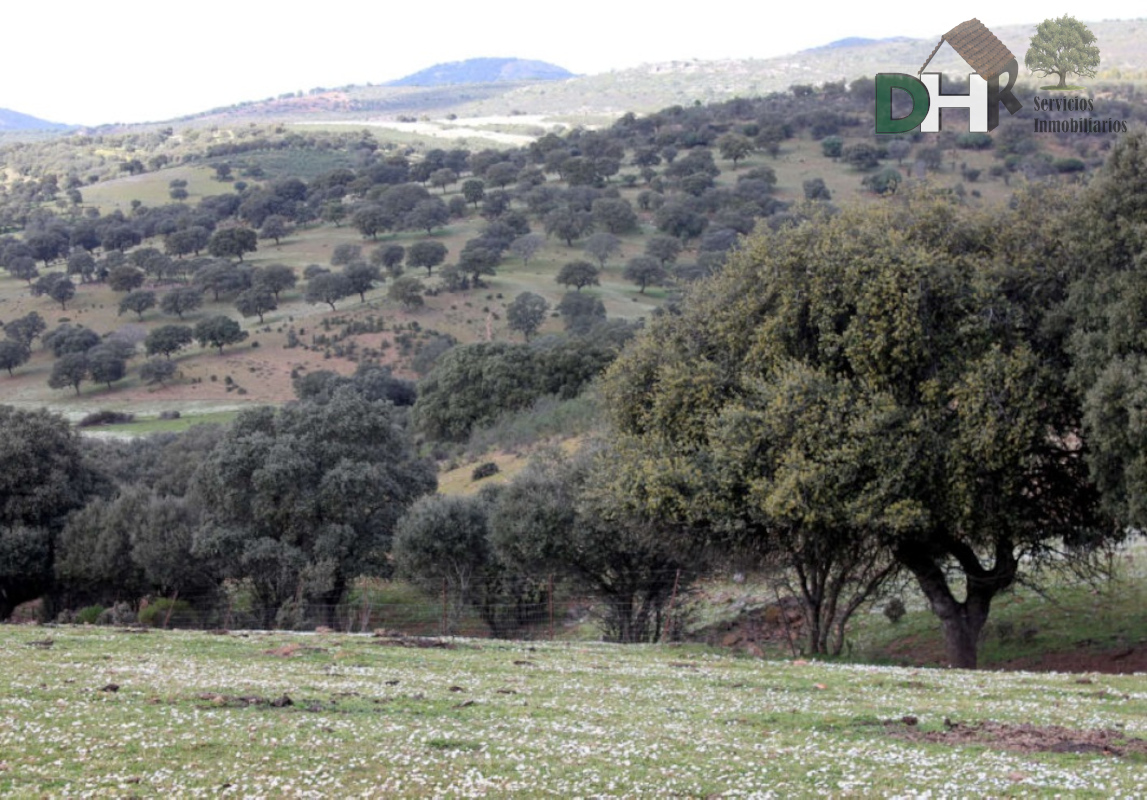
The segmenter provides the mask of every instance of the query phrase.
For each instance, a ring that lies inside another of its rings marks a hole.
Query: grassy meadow
[[[688,647],[409,639],[333,634],[263,634],[156,631],[144,633],[85,627],[0,627],[0,793],[9,796],[461,796],[887,796],[1033,796],[1130,797],[1147,793],[1147,679],[1141,676],[968,672],[760,660]]]

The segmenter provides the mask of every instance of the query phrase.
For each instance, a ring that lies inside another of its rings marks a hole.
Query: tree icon
[[[1068,73],[1075,73],[1083,77],[1094,77],[1100,58],[1095,36],[1086,26],[1070,16],[1065,15],[1057,19],[1046,19],[1038,25],[1036,35],[1032,37],[1024,62],[1027,68],[1044,76],[1055,74],[1060,77],[1057,87],[1042,87],[1063,89],[1067,88],[1066,79]]]

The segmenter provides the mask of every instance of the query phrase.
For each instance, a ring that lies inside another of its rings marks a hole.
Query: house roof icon
[[[1004,44],[985,26],[978,19],[974,18],[958,25],[943,35],[932,52],[917,73],[917,78],[921,75],[945,41],[969,64],[975,72],[988,81],[1005,71],[1010,63],[1016,58]]]

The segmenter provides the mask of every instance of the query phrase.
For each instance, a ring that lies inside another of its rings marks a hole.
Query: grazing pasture
[[[690,647],[415,639],[385,636],[117,631],[99,627],[0,627],[0,793],[9,796],[459,796],[896,796],[1142,796],[1147,790],[1147,677],[1135,676],[973,672],[759,660]]]

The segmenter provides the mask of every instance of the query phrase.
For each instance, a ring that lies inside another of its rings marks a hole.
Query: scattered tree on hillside
[[[577,260],[564,264],[555,279],[557,283],[567,286],[574,286],[579,293],[584,286],[593,285],[599,285],[599,270],[589,262],[582,260]]]
[[[388,297],[392,300],[400,303],[409,311],[423,306],[425,302],[423,296],[425,288],[421,281],[411,275],[395,279],[391,284],[388,290]]]
[[[438,266],[444,262],[448,253],[447,247],[439,241],[419,241],[410,245],[405,256],[406,264],[413,268],[426,268],[429,277],[434,267]]]
[[[600,268],[604,270],[606,263],[610,257],[621,249],[621,240],[611,233],[599,232],[591,235],[587,238],[583,248],[584,252],[597,260]]]
[[[148,355],[162,354],[169,360],[171,355],[191,343],[194,338],[194,334],[190,326],[178,325],[164,325],[150,330],[144,342],[145,349]]]
[[[52,371],[48,380],[48,385],[52,388],[59,388],[72,387],[78,396],[80,392],[79,386],[89,376],[89,369],[86,354],[82,352],[70,352],[64,354],[54,362]]]
[[[354,292],[350,279],[345,274],[324,272],[309,279],[304,299],[309,303],[326,303],[331,307],[332,311],[337,309],[335,304]]]
[[[509,305],[506,312],[508,325],[511,329],[522,333],[527,341],[535,334],[544,322],[549,310],[549,304],[544,298],[534,292],[522,292]]]
[[[544,237],[539,234],[531,233],[527,233],[516,238],[510,243],[509,248],[510,252],[523,259],[523,266],[527,266],[530,259],[544,247],[545,241]]]
[[[10,338],[0,339],[0,369],[6,369],[9,375],[13,375],[13,370],[28,361],[31,355],[30,347],[25,342]]]
[[[243,317],[257,316],[261,325],[264,321],[264,314],[277,308],[276,297],[266,288],[256,286],[241,293],[236,297],[235,307]]]
[[[120,316],[126,311],[131,311],[135,312],[141,321],[144,312],[156,306],[156,296],[154,292],[143,290],[135,290],[127,294],[120,302],[118,312]]]
[[[199,321],[194,329],[194,337],[201,347],[214,347],[218,349],[219,355],[223,355],[223,350],[226,345],[235,344],[244,340],[248,337],[247,332],[243,331],[237,321],[225,316],[219,315]]]
[[[648,256],[638,256],[628,260],[626,267],[623,273],[624,278],[639,285],[640,293],[644,294],[646,286],[662,283],[667,277],[667,273],[655,258]]]
[[[209,253],[216,258],[237,258],[241,263],[245,253],[257,251],[257,237],[255,231],[249,228],[241,227],[217,229],[209,239],[207,248]]]

